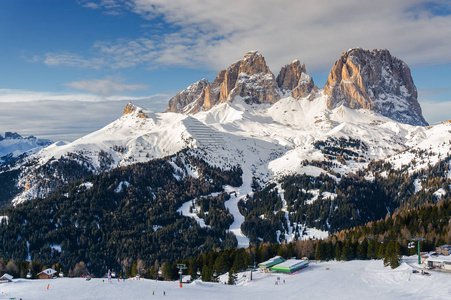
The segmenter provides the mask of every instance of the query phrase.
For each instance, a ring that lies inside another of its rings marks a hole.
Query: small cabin
[[[13,276],[7,273],[3,274],[0,278],[0,283],[3,283],[12,282]]]
[[[37,274],[38,279],[50,279],[55,276],[57,275],[53,275],[57,273],[57,271],[56,270],[49,268]]]

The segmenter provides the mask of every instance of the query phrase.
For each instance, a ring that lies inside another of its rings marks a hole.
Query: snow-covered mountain
[[[11,201],[15,204],[37,197],[44,197],[54,189],[90,174],[96,174],[118,167],[172,155],[186,148],[196,149],[198,155],[210,164],[225,170],[238,165],[243,169],[243,186],[226,188],[233,195],[227,206],[234,215],[235,221],[230,230],[239,238],[239,245],[249,244],[239,230],[243,219],[236,204],[253,193],[252,185],[257,182],[262,186],[282,176],[290,174],[304,174],[315,176],[325,173],[338,180],[338,176],[354,173],[368,166],[371,161],[385,159],[399,169],[410,163],[412,171],[424,168],[449,154],[451,135],[451,122],[426,128],[416,96],[416,89],[410,76],[407,65],[389,55],[387,50],[368,51],[354,48],[344,53],[332,71],[325,89],[316,89],[304,66],[295,60],[283,68],[276,78],[266,65],[261,54],[255,51],[247,53],[244,59],[233,64],[227,70],[221,71],[213,83],[203,79],[170,99],[166,113],[155,113],[129,103],[120,118],[101,129],[70,143],[57,142],[1,172],[19,171],[17,182],[19,191]],[[417,149],[430,150],[427,155]],[[419,160],[418,153],[424,154]]]
[[[327,96],[321,94],[314,99],[286,97],[271,105],[248,105],[241,99],[217,105],[211,109],[193,115],[176,113],[154,113],[129,103],[120,118],[103,128],[71,143],[56,143],[25,159],[19,168],[22,170],[19,183],[23,190],[15,199],[16,203],[39,196],[45,196],[51,189],[42,190],[41,186],[42,176],[38,176],[42,166],[56,164],[61,160],[72,160],[91,173],[97,173],[118,167],[174,154],[185,148],[199,148],[204,158],[212,165],[227,168],[234,165],[241,165],[249,183],[254,177],[264,184],[276,176],[294,173],[306,173],[312,175],[318,175],[325,170],[305,163],[315,161],[333,161],[333,171],[344,174],[363,168],[373,159],[382,159],[400,153],[405,153],[414,146],[427,143],[432,137],[440,136],[446,140],[450,134],[451,124],[443,124],[432,127],[413,126],[397,122],[371,111],[351,109],[343,105],[332,110],[327,108]],[[336,154],[324,151],[325,147],[343,149]],[[61,184],[70,182],[61,172],[50,176],[61,176]],[[339,139],[345,139],[347,145],[339,145]]]
[[[35,153],[53,143],[49,140],[45,139],[38,139],[34,136],[24,137],[17,133],[9,132],[5,132],[5,138],[0,134],[0,166],[4,164],[12,162],[22,157]]]
[[[215,106],[225,102],[232,102],[236,99],[242,99],[248,104],[273,104],[285,97],[290,96],[296,99],[307,98],[311,101],[323,95],[327,96],[327,108],[333,109],[342,105],[354,109],[366,109],[375,112],[399,122],[414,125],[428,126],[422,115],[421,108],[417,100],[417,91],[412,79],[409,67],[401,60],[392,56],[388,50],[365,50],[361,48],[355,48],[344,52],[331,69],[329,76],[322,93],[318,93],[312,78],[307,74],[305,65],[296,60],[281,68],[277,79],[267,66],[264,57],[257,51],[251,51],[246,54],[243,59],[234,63],[228,68],[220,72],[212,84],[205,79],[193,84],[173,97],[168,104],[167,111],[187,113],[195,113],[208,110]]]

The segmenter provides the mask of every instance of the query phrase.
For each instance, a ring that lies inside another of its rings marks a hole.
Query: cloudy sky
[[[218,72],[240,58],[249,50],[260,50],[272,71],[277,75],[282,66],[297,58],[304,64],[318,87],[323,87],[331,67],[343,51],[355,47],[370,49],[385,48],[410,66],[426,120],[432,124],[451,119],[451,2],[447,0],[428,1],[424,0],[243,0],[38,0],[0,0],[0,134],[6,131],[16,131],[24,135],[32,134],[44,138],[72,140],[100,128],[120,116],[125,103],[130,100],[154,111],[164,111],[168,98],[203,77],[212,81]]]

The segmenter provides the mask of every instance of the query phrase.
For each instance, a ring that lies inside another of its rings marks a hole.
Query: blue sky
[[[410,66],[425,118],[432,124],[451,119],[451,2],[447,0],[430,1],[420,0],[387,0],[373,1],[351,0],[336,1],[332,0],[313,1],[301,0],[232,0],[226,1],[203,0],[0,0],[0,132],[15,131],[25,135],[32,134],[46,138],[71,140],[100,128],[118,117],[128,99],[155,111],[164,111],[168,99],[178,91],[203,78],[212,81],[218,72],[240,58],[249,50],[259,50],[276,76],[282,66],[297,58],[306,65],[307,70],[319,87],[323,87],[330,69],[343,51],[354,47],[373,48],[387,48],[395,56],[403,60]]]

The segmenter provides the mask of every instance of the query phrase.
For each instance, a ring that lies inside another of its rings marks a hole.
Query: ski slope
[[[293,275],[277,274],[269,274],[259,271],[253,273],[253,281],[249,281],[250,273],[238,273],[238,284],[232,286],[219,283],[204,283],[200,281],[195,281],[180,288],[178,282],[147,280],[130,280],[108,283],[106,279],[94,279],[87,281],[82,278],[61,278],[50,280],[36,280],[14,279],[12,283],[0,284],[0,299],[20,298],[29,300],[36,299],[207,299],[384,299],[449,299],[451,294],[451,273],[437,272],[430,271],[431,277],[412,273],[413,268],[416,257],[410,257],[405,259],[409,264],[404,263],[398,268],[393,270],[388,267],[384,268],[381,260],[340,262],[327,262],[321,263],[311,262],[309,267],[300,271]],[[220,276],[220,280],[225,281],[227,275]],[[275,284],[279,275],[281,283]]]

